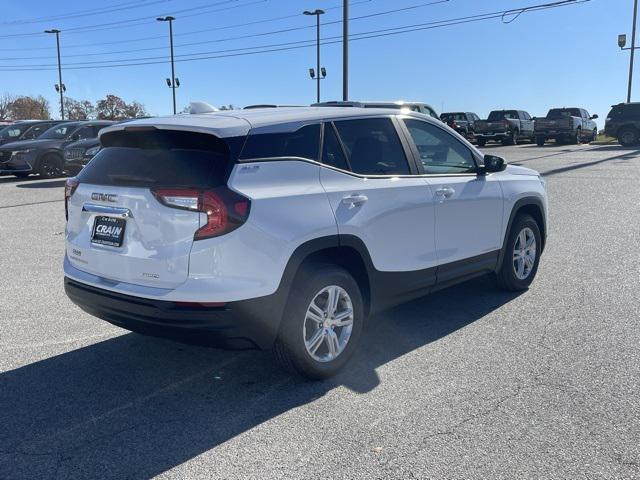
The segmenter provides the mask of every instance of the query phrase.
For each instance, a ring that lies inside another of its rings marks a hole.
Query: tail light
[[[226,188],[219,188],[210,190],[183,188],[153,188],[152,192],[158,201],[167,207],[193,211],[206,214],[206,222],[194,233],[194,241],[219,236],[231,232],[243,224],[249,216],[250,200]]]
[[[79,182],[74,178],[69,178],[66,180],[64,198],[65,202],[65,217],[68,221],[68,202],[70,198],[76,190],[79,184]]]

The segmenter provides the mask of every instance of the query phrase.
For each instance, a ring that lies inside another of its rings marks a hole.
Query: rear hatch
[[[228,142],[209,134],[163,130],[147,127],[143,130],[110,132],[102,137],[104,147],[75,179],[69,179],[65,194],[68,217],[66,232],[66,250],[70,263],[76,268],[108,280],[162,288],[175,288],[187,279],[189,272],[189,256],[194,241],[225,233],[234,227],[235,214],[226,210],[229,199],[233,202],[245,200],[224,187],[231,156]],[[237,207],[241,214],[248,215],[248,205]]]
[[[491,121],[483,120],[481,121],[476,121],[475,128],[476,132],[489,133],[499,133],[504,132],[507,128],[508,123],[505,121]]]

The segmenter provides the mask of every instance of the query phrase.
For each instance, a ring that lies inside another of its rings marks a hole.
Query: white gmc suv
[[[493,273],[502,287],[512,290],[526,289],[534,279],[546,237],[547,204],[544,181],[534,170],[506,165],[502,158],[483,154],[442,123],[422,114],[383,109],[307,107],[247,110],[145,119],[107,127],[101,131],[102,151],[74,178],[68,180],[65,191],[66,225],[65,286],[68,297],[86,312],[132,331],[191,342],[235,348],[273,348],[282,364],[309,378],[325,378],[340,370],[353,354],[368,316],[382,309],[482,274]]]

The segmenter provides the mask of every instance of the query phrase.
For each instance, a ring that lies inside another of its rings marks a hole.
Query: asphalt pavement
[[[64,241],[63,180],[21,180],[0,176],[0,479],[132,478],[271,479],[486,478],[640,478],[640,152],[616,146],[490,146],[485,150],[504,157],[510,162],[539,170],[547,178],[550,201],[549,238],[535,282],[527,293],[511,294],[498,291],[487,276],[384,312],[368,323],[361,349],[346,372],[334,379],[316,384],[282,373],[267,352],[232,352],[188,346],[133,334],[84,314],[67,299],[63,290],[62,258]]]

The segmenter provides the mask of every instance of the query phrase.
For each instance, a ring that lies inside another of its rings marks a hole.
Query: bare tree
[[[10,107],[14,100],[16,100],[14,96],[8,93],[4,93],[4,94],[0,96],[0,120],[7,120],[11,119],[11,112]]]
[[[69,97],[65,97],[64,102],[65,107],[65,111],[69,120],[85,120],[93,117],[96,110],[94,106],[91,102],[87,100],[83,100],[79,101]]]

